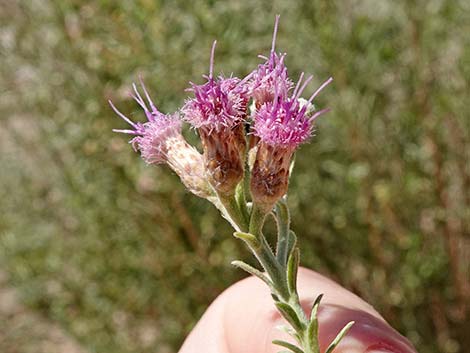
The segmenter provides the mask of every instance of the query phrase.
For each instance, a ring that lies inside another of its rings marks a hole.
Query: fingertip
[[[326,277],[308,269],[300,268],[298,275],[298,289],[302,305],[309,316],[313,301],[321,294],[323,294],[319,312],[319,334],[320,346],[323,352],[344,326],[351,321],[356,321],[345,337],[335,350],[335,353],[377,353],[381,351],[391,353],[416,353],[411,344],[388,324],[373,307],[357,296]],[[249,277],[231,286],[223,295],[225,299],[225,319],[227,347],[230,353],[254,352],[273,353],[279,351],[278,347],[271,343],[275,338],[295,342],[287,335],[276,327],[286,323],[275,308],[268,288],[262,281],[254,277]]]
[[[179,353],[191,353],[203,351],[206,353],[230,353],[226,345],[226,337],[223,325],[222,325],[225,315],[225,298],[222,294],[212,303],[187,337],[179,351]]]
[[[196,352],[202,349],[206,352],[231,353],[274,353],[280,351],[278,347],[271,342],[276,339],[286,340],[294,343],[288,335],[277,328],[280,324],[286,324],[275,307],[268,288],[262,281],[254,277],[249,277],[233,285],[223,292],[209,308],[188,338],[180,353]],[[396,331],[368,304],[358,297],[327,278],[307,269],[299,269],[298,287],[302,305],[308,315],[315,298],[320,294],[324,294],[319,311],[319,335],[321,351],[325,350],[344,326],[351,321],[355,323],[336,349],[334,353],[386,353],[416,353],[416,351],[406,339]]]

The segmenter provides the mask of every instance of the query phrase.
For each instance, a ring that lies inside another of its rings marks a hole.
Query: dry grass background
[[[141,73],[163,111],[171,111],[181,105],[188,80],[197,80],[207,69],[210,44],[217,37],[216,70],[243,76],[259,62],[255,55],[268,51],[274,14],[282,14],[278,49],[288,52],[287,63],[294,78],[302,69],[315,74],[314,86],[331,74],[336,79],[317,102],[334,110],[319,121],[317,137],[299,151],[290,200],[294,213],[294,228],[300,237],[303,264],[328,275],[371,302],[398,329],[415,343],[421,353],[468,352],[470,319],[470,125],[468,99],[470,71],[469,8],[467,1],[375,1],[371,0],[293,1],[157,1],[0,0],[0,265],[9,278],[5,288],[14,288],[23,308],[42,323],[55,327],[88,352],[161,352],[176,348],[213,298],[243,274],[229,266],[230,260],[247,254],[232,238],[228,227],[207,204],[188,195],[166,168],[147,168],[130,149],[125,140],[109,131],[124,124],[115,117],[105,102],[108,97],[136,119],[144,118],[125,92]],[[0,314],[0,352],[29,352],[35,345],[34,320],[3,337],[22,314]]]

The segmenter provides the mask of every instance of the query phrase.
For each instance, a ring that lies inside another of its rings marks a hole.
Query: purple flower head
[[[275,21],[271,50],[269,58],[264,56],[258,56],[261,58],[266,60],[266,62],[259,65],[257,69],[248,76],[249,80],[247,85],[250,93],[254,100],[257,108],[261,107],[264,103],[271,102],[274,100],[276,93],[286,99],[289,90],[293,87],[293,82],[289,79],[287,69],[284,63],[284,61],[286,54],[279,54],[275,52],[275,48],[279,19],[279,15],[277,15]]]
[[[312,122],[320,115],[328,111],[328,108],[317,112],[310,116],[308,113],[308,109],[314,99],[322,89],[332,81],[331,77],[317,89],[305,104],[299,103],[299,97],[306,86],[310,81],[312,77],[307,78],[300,88],[300,86],[303,76],[303,72],[291,97],[284,99],[276,91],[274,101],[266,103],[259,108],[254,117],[253,130],[254,135],[260,138],[261,141],[268,145],[294,149],[309,139],[312,133]]]
[[[209,131],[227,128],[231,128],[238,124],[245,119],[247,104],[249,99],[245,85],[241,80],[235,77],[231,77],[225,78],[221,75],[215,80],[213,76],[214,54],[216,41],[214,41],[211,52],[210,67],[209,76],[204,76],[208,81],[201,85],[197,85],[191,82],[191,88],[188,90],[194,93],[194,98],[187,100],[182,110],[186,121],[196,128],[203,128]]]
[[[206,177],[206,173],[204,168],[203,157],[195,148],[188,144],[181,133],[181,120],[177,114],[164,114],[158,111],[150,97],[142,81],[141,83],[148,105],[139,93],[135,84],[133,84],[134,94],[131,95],[143,109],[147,117],[147,121],[143,123],[138,122],[134,123],[117,109],[110,100],[109,102],[113,110],[133,128],[124,130],[116,129],[112,131],[133,135],[135,136],[129,141],[135,150],[140,152],[142,157],[147,164],[155,164],[166,163],[180,178],[183,183],[191,192],[200,197],[207,198],[213,197],[213,192]]]
[[[268,212],[272,209],[273,205],[287,192],[289,179],[289,167],[293,153],[297,147],[311,136],[312,130],[312,121],[328,110],[326,109],[311,114],[312,101],[323,88],[333,80],[331,78],[322,84],[312,95],[308,101],[301,102],[299,98],[303,90],[310,81],[311,77],[307,78],[302,85],[303,73],[300,78],[291,96],[285,99],[275,91],[275,100],[264,104],[255,112],[253,126],[253,134],[259,138],[256,150],[256,157],[253,165],[250,184],[250,188],[253,200],[258,206]]]
[[[143,109],[148,120],[143,123],[138,122],[136,123],[133,122],[116,108],[110,100],[109,103],[114,111],[123,119],[134,129],[114,129],[113,131],[132,135],[136,136],[129,141],[133,147],[135,151],[140,151],[141,155],[145,162],[149,164],[157,163],[163,163],[167,162],[167,141],[173,137],[181,136],[181,121],[178,114],[163,114],[157,109],[150,97],[142,80],[141,84],[148,103],[148,106],[140,94],[135,84],[133,84],[134,93],[131,95],[134,99]]]
[[[194,92],[194,98],[187,100],[182,110],[185,120],[198,130],[203,146],[206,171],[209,181],[218,194],[228,195],[234,193],[236,186],[243,177],[244,159],[246,144],[244,129],[244,124],[249,98],[245,82],[233,77],[225,78],[221,76],[217,80],[213,78],[214,55],[216,42],[214,41],[211,52],[209,76],[204,76],[208,81],[201,85],[191,84],[189,91]]]

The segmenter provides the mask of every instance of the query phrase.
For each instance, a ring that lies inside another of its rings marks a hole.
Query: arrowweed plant
[[[133,128],[113,131],[133,135],[130,143],[147,164],[167,164],[180,178],[182,182],[190,192],[213,203],[234,228],[234,236],[243,241],[259,263],[261,269],[255,268],[242,261],[233,261],[232,264],[259,278],[269,286],[275,306],[290,325],[281,327],[294,338],[297,344],[277,340],[272,342],[294,353],[319,353],[317,312],[321,299],[321,295],[314,301],[310,316],[302,309],[297,290],[297,275],[299,264],[299,249],[296,236],[290,228],[290,216],[287,202],[289,178],[293,170],[295,153],[300,145],[308,141],[312,135],[315,119],[329,110],[317,110],[313,103],[314,99],[333,79],[328,79],[306,99],[300,98],[313,77],[305,78],[303,72],[296,83],[290,78],[284,61],[286,54],[275,52],[276,37],[279,20],[276,16],[270,56],[259,56],[264,62],[244,78],[217,76],[213,75],[216,40],[212,46],[208,76],[204,74],[205,83],[199,85],[191,82],[188,90],[193,95],[186,100],[180,111],[172,114],[164,114],[158,110],[141,79],[141,93],[134,83],[132,96],[144,111],[147,121],[143,123],[131,121],[110,102],[112,109]],[[185,140],[181,132],[183,122],[191,125],[200,137],[203,149],[202,154]],[[275,218],[277,226],[277,242],[274,249],[263,234],[263,225],[270,214]],[[354,323],[350,321],[337,335],[325,352],[331,353]]]

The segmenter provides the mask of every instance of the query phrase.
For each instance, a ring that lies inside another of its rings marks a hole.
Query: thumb
[[[285,323],[274,305],[267,286],[256,278],[250,277],[233,285],[220,295],[207,311],[183,344],[180,353],[200,352],[215,353],[276,353],[282,350],[271,342],[275,339],[280,339],[296,343],[287,335],[276,327]],[[368,304],[358,297],[327,278],[307,269],[299,269],[298,288],[302,304],[307,313],[318,294],[324,294],[319,311],[319,336],[321,351],[323,352],[341,329],[350,321],[356,322],[335,350],[335,353],[417,353],[407,340],[387,324],[385,320]]]

